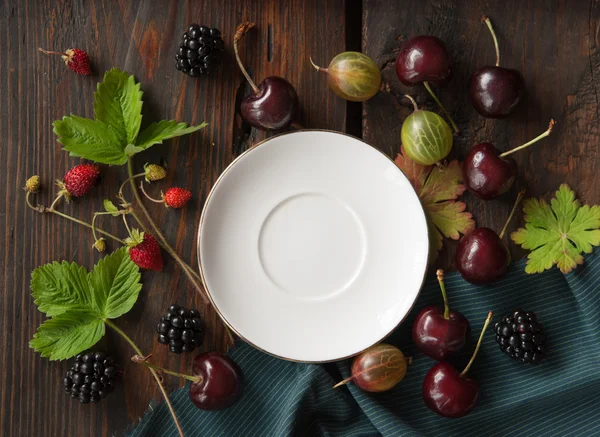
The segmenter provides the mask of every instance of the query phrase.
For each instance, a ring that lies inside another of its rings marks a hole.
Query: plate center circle
[[[301,299],[320,300],[341,292],[349,286],[359,274],[365,259],[366,249],[366,239],[364,230],[358,217],[350,207],[341,201],[319,193],[302,193],[287,198],[272,209],[263,222],[258,243],[260,260],[265,273],[278,288]]]

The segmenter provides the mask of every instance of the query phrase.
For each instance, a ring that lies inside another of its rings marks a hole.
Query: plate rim
[[[258,346],[239,333],[229,322],[215,303],[206,282],[202,265],[201,248],[201,237],[207,206],[217,186],[233,166],[246,155],[260,146],[269,141],[282,136],[290,135],[302,132],[322,132],[331,133],[348,137],[361,142],[379,153],[396,166],[395,161],[386,154],[361,138],[342,132],[325,129],[299,129],[289,132],[282,132],[264,139],[243,152],[230,163],[227,166],[216,179],[211,188],[202,207],[202,211],[198,227],[198,231],[196,243],[196,250],[199,273],[204,290],[214,310],[222,322],[234,333],[242,340],[261,352],[279,359],[291,362],[310,364],[330,363],[345,360],[356,356],[362,353],[368,349],[382,342],[398,328],[403,323],[414,308],[417,301],[422,291],[428,271],[428,266],[424,271],[418,291],[409,309],[402,319],[382,337],[369,346],[361,350],[346,356],[333,359],[323,360],[300,360],[282,356],[276,354],[268,351]],[[425,229],[428,242],[429,240],[429,229],[425,213],[419,198],[420,209],[426,224]],[[415,193],[418,199],[418,194],[410,182],[407,176],[400,170],[401,175],[408,181],[411,188]],[[430,252],[430,245],[427,243],[427,260],[429,260]]]

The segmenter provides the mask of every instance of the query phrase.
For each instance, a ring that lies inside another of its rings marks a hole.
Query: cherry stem
[[[408,99],[409,99],[413,106],[413,111],[415,111],[415,112],[419,110],[418,106],[416,102],[412,96],[408,95],[403,95]]]
[[[450,311],[446,292],[444,280],[444,272],[442,269],[438,269],[436,272],[437,279],[440,286],[441,292],[443,297],[444,305],[444,312],[443,317],[447,320],[449,319],[449,315]]]
[[[51,54],[56,55],[64,56],[68,56],[66,53],[53,51],[48,51],[38,47],[38,51],[39,51],[47,55]]]
[[[185,437],[182,429],[170,400],[166,391],[163,385],[160,377],[157,372],[153,368],[149,368],[149,369],[157,383],[162,394],[169,409],[177,429],[180,437]],[[122,331],[121,329],[108,319],[103,319],[104,323],[106,324],[119,334],[134,350],[138,355],[143,356],[141,351],[129,336]]]
[[[496,61],[495,66],[499,66],[500,62],[500,56],[498,40],[492,25],[491,21],[488,16],[483,16],[481,20],[483,22],[486,24],[490,32],[493,39],[494,44],[496,53]]]
[[[322,71],[326,73],[328,72],[328,69],[326,68],[321,67],[317,65],[313,62],[312,57],[309,56],[309,60],[311,64],[318,72]]]
[[[148,361],[149,357],[145,357],[138,355],[136,355],[131,358],[132,361],[143,365],[146,367],[157,370],[162,373],[168,374],[173,376],[182,378],[195,383],[201,383],[204,379],[200,376],[195,376],[184,374],[166,369],[159,366]]]
[[[556,125],[556,121],[552,118],[549,123],[549,126],[547,130],[535,138],[528,142],[522,145],[498,155],[502,158],[525,148],[526,148],[542,139],[549,136],[552,132],[555,125]]]
[[[428,82],[429,81],[424,81],[423,83],[425,87],[431,96],[435,101],[446,116],[450,122],[455,132],[456,133],[460,132],[456,124],[446,109],[433,91]]]
[[[460,374],[461,378],[467,373],[479,351],[483,340],[484,334],[491,321],[494,313],[490,310],[484,324],[480,335],[475,349],[471,358],[464,370]]]
[[[507,228],[515,213],[518,205],[524,196],[525,190],[526,189],[522,189],[518,194],[517,198],[509,215],[499,235],[499,238],[502,239],[505,233]]]
[[[75,218],[67,214],[62,213],[56,210],[51,210],[47,207],[42,206],[34,207],[31,203],[29,198],[30,192],[26,193],[26,201],[28,206],[33,210],[37,212],[44,213],[51,213],[67,219],[91,229],[92,229],[92,225],[86,222]],[[99,228],[95,228],[97,232],[106,236],[121,244],[125,245],[125,241],[112,234]]]
[[[143,186],[143,180],[140,184],[140,189],[144,195],[147,199],[153,202],[158,203],[164,204],[164,200],[158,200],[153,198],[147,194]]]
[[[251,22],[243,21],[237,28],[234,37],[233,45],[235,54],[236,60],[240,69],[254,91],[257,95],[260,91],[256,85],[247,72],[239,56],[238,48],[237,43],[249,30],[255,26],[255,23]]]

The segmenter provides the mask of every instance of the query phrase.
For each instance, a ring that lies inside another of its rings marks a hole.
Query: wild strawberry
[[[140,232],[136,229],[133,229],[131,233],[131,237],[126,240],[129,250],[130,259],[142,269],[160,271],[163,269],[164,263],[159,245],[155,238],[151,235],[146,233]]]
[[[166,169],[160,165],[152,164],[146,164],[144,167],[145,180],[149,182],[153,181],[157,181],[165,178],[167,174]]]
[[[69,170],[65,175],[63,181],[57,181],[57,184],[61,190],[58,195],[64,195],[66,199],[69,200],[71,196],[81,197],[88,193],[95,185],[99,177],[100,173],[99,167],[96,165],[87,163],[78,165]]]
[[[188,190],[176,187],[168,189],[162,196],[165,206],[175,208],[177,209],[182,207],[192,198],[192,193]]]
[[[106,245],[105,238],[100,238],[94,242],[93,247],[94,248],[99,252],[101,253],[105,252],[106,248]]]
[[[83,50],[75,48],[68,49],[64,53],[52,51],[48,51],[38,48],[38,50],[46,54],[50,54],[61,55],[67,66],[73,71],[78,74],[83,75],[87,75],[91,74],[91,63],[88,54]]]
[[[41,184],[40,183],[40,178],[38,175],[34,175],[27,180],[24,188],[26,192],[34,193],[38,193],[40,189]]]

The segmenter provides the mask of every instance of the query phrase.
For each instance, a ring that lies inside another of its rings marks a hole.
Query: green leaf
[[[39,267],[32,272],[31,283],[32,293],[39,310],[50,317],[59,315],[73,309],[89,306],[91,302],[91,291],[89,286],[87,269],[76,264],[64,261],[61,263],[55,262]]]
[[[550,205],[543,200],[531,199],[525,200],[523,206],[526,221],[525,228],[521,228],[511,234],[511,238],[514,242],[531,251],[529,255],[525,271],[529,273],[537,273],[549,269],[556,264],[562,273],[567,273],[583,262],[582,253],[591,253],[593,246],[600,246],[600,206],[582,206],[568,185],[564,184],[559,187],[555,198],[551,200]]]
[[[157,123],[156,122],[151,124],[141,132],[135,144],[142,149],[147,149],[156,144],[161,144],[164,140],[192,133],[204,128],[208,124],[204,122],[199,125],[188,127],[187,123],[179,123],[174,120],[164,120]]]
[[[129,144],[125,147],[124,152],[128,157],[130,157],[138,153],[143,151],[144,149],[140,147],[132,145],[133,144]]]
[[[138,267],[130,258],[126,248],[122,248],[100,260],[89,276],[91,288],[93,291],[93,304],[101,318],[105,318],[114,319],[129,311],[133,306],[137,299],[142,286],[140,282],[141,276]]]
[[[104,322],[96,317],[93,313],[83,310],[72,310],[67,313],[61,314],[46,321],[39,327],[34,337],[30,342],[30,346],[43,356],[55,360],[67,359],[91,347],[101,339],[105,332]]]
[[[54,133],[58,136],[58,140],[71,155],[91,160],[100,163],[112,165],[121,165],[127,162],[127,157],[123,151],[124,147],[119,141],[115,134],[114,130],[100,120],[93,120],[72,115],[63,117],[62,120],[58,120],[53,123]]]
[[[112,213],[111,215],[115,217],[119,216],[118,209],[111,200],[107,199],[104,199],[103,204],[104,207],[107,212],[111,212]]]
[[[94,95],[94,104],[95,118],[110,126],[115,130],[117,139],[123,146],[134,143],[139,132],[142,118],[142,97],[143,93],[140,89],[140,84],[136,82],[134,76],[115,68],[114,68],[105,73],[103,81],[98,84],[97,91]]]

